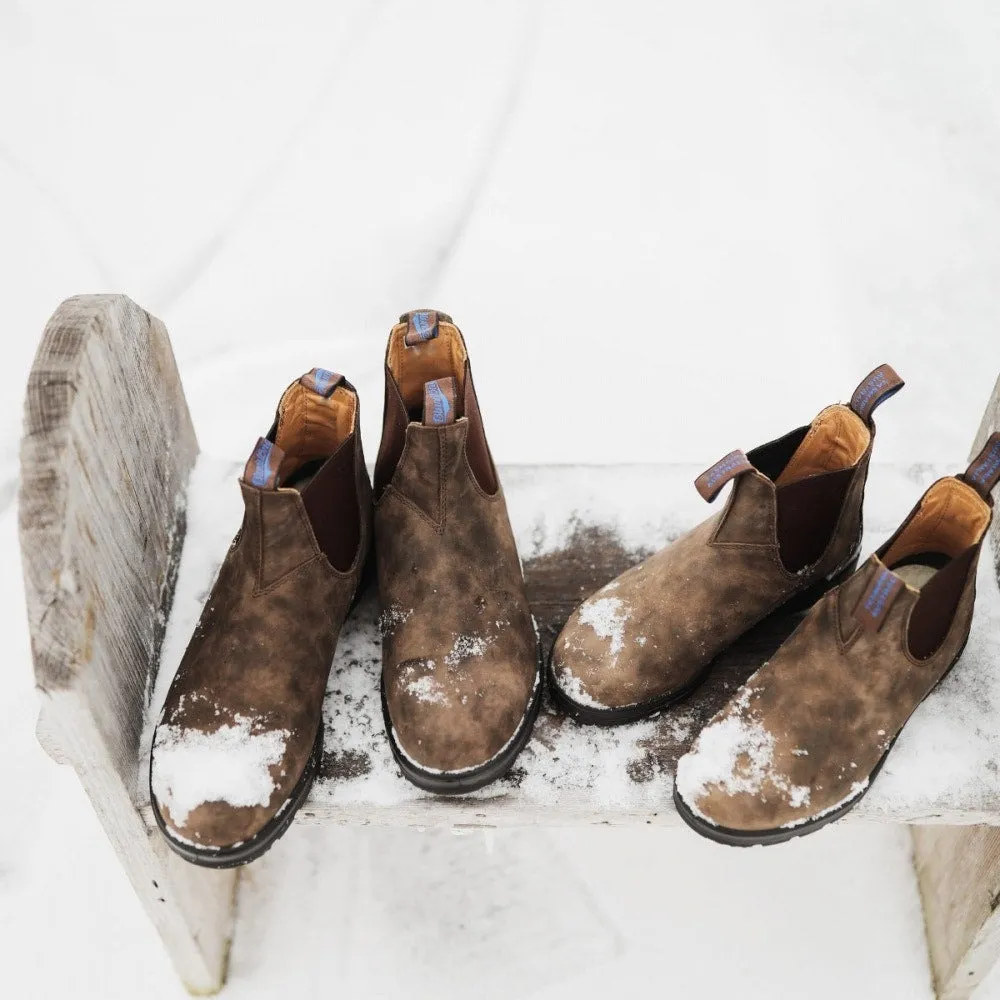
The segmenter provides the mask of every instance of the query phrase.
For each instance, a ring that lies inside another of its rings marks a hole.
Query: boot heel
[[[860,557],[856,555],[833,575],[814,584],[801,593],[790,599],[781,609],[782,614],[792,614],[805,613],[829,591],[838,586],[854,573]]]

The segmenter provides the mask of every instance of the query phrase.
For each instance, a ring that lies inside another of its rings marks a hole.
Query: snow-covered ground
[[[379,433],[383,339],[396,313],[422,304],[449,310],[467,333],[492,444],[500,462],[711,461],[797,425],[885,360],[910,382],[880,417],[878,456],[887,462],[961,462],[1000,366],[1000,59],[1000,8],[990,0],[626,2],[432,2],[77,4],[65,0],[0,3],[0,271],[4,296],[0,377],[0,601],[7,649],[0,685],[0,758],[8,808],[0,828],[0,930],[4,997],[173,998],[183,995],[75,779],[38,750],[12,509],[22,387],[42,325],[61,298],[78,291],[124,291],[168,323],[204,451],[239,460],[268,425],[278,391],[315,364],[346,372],[362,391],[366,448],[373,457]],[[456,836],[406,831],[295,829],[250,875],[242,897],[229,997],[593,997],[649,990],[710,998],[929,998],[931,994],[906,840],[898,830],[854,825],[769,851],[727,852],[682,831],[551,830]],[[1000,998],[999,976],[976,999]]]

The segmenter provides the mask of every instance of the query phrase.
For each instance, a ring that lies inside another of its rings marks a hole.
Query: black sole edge
[[[674,805],[682,820],[698,834],[719,844],[738,847],[773,846],[813,832],[837,820],[856,806],[872,787],[894,744],[894,740],[871,773],[866,787],[854,797],[830,812],[811,820],[806,820],[795,826],[759,831],[743,831],[717,826],[697,816],[685,802],[675,786],[673,792]]]
[[[325,724],[321,722],[306,766],[284,807],[256,834],[236,847],[216,849],[202,848],[177,840],[165,824],[150,788],[150,799],[155,820],[157,825],[171,849],[185,860],[198,866],[215,869],[230,869],[250,863],[265,854],[286,831],[299,808],[305,802],[322,759],[324,728]]]
[[[677,690],[636,705],[614,708],[600,709],[574,702],[559,686],[552,663],[555,643],[549,653],[546,672],[552,701],[561,710],[580,723],[606,727],[622,725],[640,721],[667,709],[688,697],[704,682],[714,666],[715,658],[703,667],[687,685]],[[830,578],[822,580],[792,597],[745,631],[733,643],[739,642],[741,638],[773,617],[805,613],[827,593],[845,581],[856,569],[859,557],[855,554],[844,567],[836,571]]]
[[[427,771],[415,764],[406,757],[396,742],[386,699],[384,677],[380,682],[381,701],[386,734],[393,757],[404,777],[421,790],[440,795],[462,795],[478,790],[492,783],[505,775],[530,739],[541,706],[545,684],[542,666],[541,649],[539,644],[537,651],[537,664],[535,685],[532,697],[515,733],[504,750],[490,761],[472,770],[456,773]]]
[[[776,845],[813,832],[841,818],[855,807],[870,791],[902,732],[912,715],[945,679],[961,658],[968,640],[968,633],[954,658],[940,678],[920,701],[894,737],[869,775],[865,788],[855,796],[828,813],[810,820],[806,820],[795,826],[759,831],[743,831],[717,826],[697,816],[683,799],[674,782],[673,797],[675,807],[682,820],[695,832],[708,839],[727,846],[743,847]]]
[[[683,688],[649,701],[621,708],[599,709],[574,702],[561,688],[556,680],[551,651],[547,660],[546,677],[552,702],[555,707],[579,723],[605,727],[612,727],[640,721],[667,709],[688,696],[703,682],[713,666],[714,661],[710,662],[688,685]]]

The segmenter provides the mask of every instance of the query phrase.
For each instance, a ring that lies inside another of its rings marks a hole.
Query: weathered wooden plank
[[[939,1000],[967,1000],[1000,958],[1000,825],[978,825],[974,826],[913,826],[912,831],[914,860],[924,911],[929,957]],[[981,451],[990,435],[1000,428],[1000,382],[998,378],[969,455],[970,459]],[[1000,575],[1000,519],[995,519],[991,527],[993,559],[990,571],[994,577]],[[995,771],[1000,761],[995,758],[985,763]],[[990,824],[1000,824],[1000,814],[987,819]]]
[[[300,816],[304,821],[406,825],[501,825],[597,823],[678,823],[671,796],[675,764],[701,726],[782,641],[797,621],[786,617],[764,623],[719,659],[707,682],[687,700],[658,718],[611,730],[580,726],[545,707],[533,738],[506,779],[472,796],[444,801],[419,792],[398,775],[385,740],[379,697],[380,645],[375,625],[376,603],[372,595],[360,604],[345,628],[331,674],[326,703],[326,751],[321,776]],[[698,469],[692,466],[507,468],[501,470],[535,615],[546,649],[577,602],[649,550],[662,544],[710,512],[691,486]],[[1000,813],[1000,739],[995,706],[1000,706],[1000,595],[988,561],[984,560],[976,624],[963,661],[914,717],[868,797],[849,818],[895,822],[985,823]],[[153,713],[188,641],[208,588],[239,521],[238,463],[202,458],[193,474],[188,515],[190,545],[185,550]],[[872,471],[866,510],[868,552],[895,528],[927,484],[946,470],[877,464]]]
[[[997,962],[1000,946],[1000,827],[980,825],[965,827],[914,827],[912,831],[915,865],[922,898],[930,961],[939,1000],[967,1000]]]
[[[985,411],[978,431],[969,455],[969,461],[981,451],[990,435],[1000,429],[1000,377],[998,377]],[[1000,517],[995,517],[990,528],[991,539],[993,544],[994,565],[999,578],[1000,576]]]
[[[42,702],[38,731],[42,744],[57,760],[73,765],[143,904],[160,933],[182,978],[194,991],[212,991],[221,985],[230,935],[235,875],[198,872],[171,856],[138,812],[139,741],[172,595],[184,527],[185,488],[198,448],[165,327],[123,295],[101,295],[70,298],[57,309],[43,334],[27,384],[19,505],[19,529],[35,675]]]

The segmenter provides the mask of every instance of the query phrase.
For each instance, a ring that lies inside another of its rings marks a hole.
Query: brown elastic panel
[[[823,554],[836,528],[855,469],[848,468],[799,480],[777,489],[777,529],[779,549],[782,563],[789,572],[796,572],[816,562]]]
[[[481,414],[472,378],[470,364],[466,361],[464,372],[464,407],[469,426],[466,443],[466,455],[471,470],[481,488],[489,495],[495,494],[498,487],[498,481],[486,438]]]
[[[386,380],[382,438],[375,465],[374,484],[375,498],[379,498],[392,479],[405,446],[406,438],[406,429],[409,419],[405,404],[402,400],[390,371],[386,367],[385,376]]]
[[[351,435],[340,447],[302,491],[302,499],[318,544],[332,566],[339,571],[347,571],[353,564],[360,541],[361,523],[355,469],[355,436]]]
[[[934,654],[944,641],[951,626],[965,587],[971,567],[981,543],[975,543],[935,573],[920,590],[920,594],[911,613],[907,639],[910,652],[916,659],[925,659]]]

